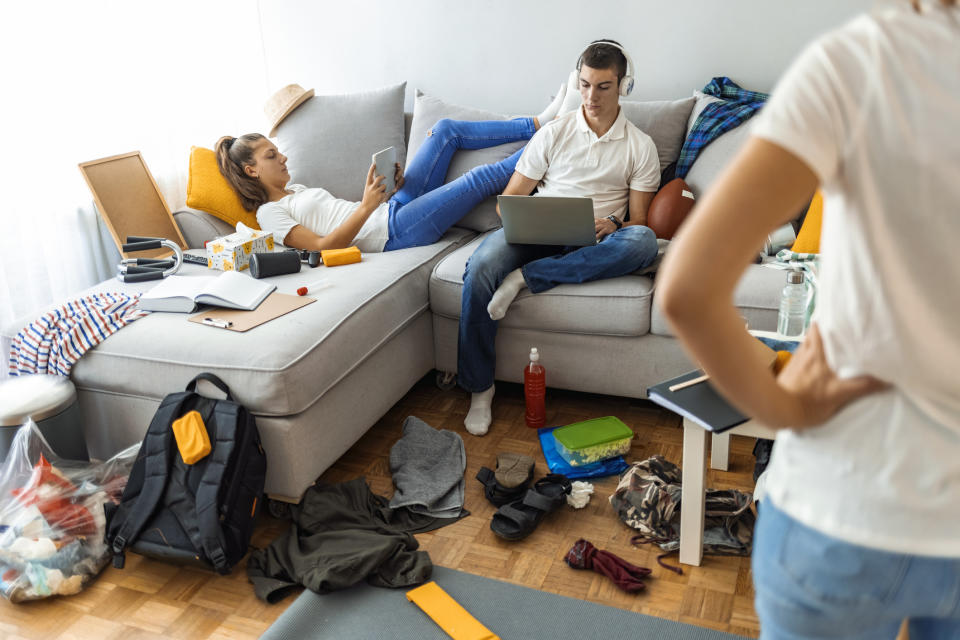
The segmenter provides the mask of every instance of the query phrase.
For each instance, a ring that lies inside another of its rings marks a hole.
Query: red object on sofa
[[[695,203],[691,189],[682,178],[676,178],[662,187],[652,201],[647,214],[647,226],[653,230],[657,238],[668,239],[672,238],[693,207]]]

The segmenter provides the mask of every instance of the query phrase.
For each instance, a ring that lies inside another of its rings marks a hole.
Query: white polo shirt
[[[611,127],[604,135],[599,137],[590,128],[580,108],[560,116],[539,130],[528,143],[515,169],[526,178],[541,181],[537,195],[588,197],[593,198],[595,218],[603,218],[612,214],[622,220],[626,217],[630,189],[652,193],[658,189],[660,180],[660,166],[656,147],[651,138],[626,119],[622,109]]]

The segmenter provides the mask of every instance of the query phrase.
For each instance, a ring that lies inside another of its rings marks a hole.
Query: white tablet
[[[395,181],[397,157],[397,152],[395,146],[391,146],[372,155],[372,160],[375,165],[375,178],[380,175],[384,176],[384,184],[386,188],[386,197],[391,196],[396,188]]]

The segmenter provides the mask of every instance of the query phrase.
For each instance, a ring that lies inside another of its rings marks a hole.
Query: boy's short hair
[[[612,39],[607,41],[597,42],[590,45],[585,49],[581,56],[577,66],[578,72],[582,65],[585,65],[595,69],[607,69],[612,68],[616,71],[618,80],[620,80],[626,75],[627,69],[627,60],[620,48],[608,43],[616,43]]]

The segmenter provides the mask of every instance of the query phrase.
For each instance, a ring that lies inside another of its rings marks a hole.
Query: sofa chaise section
[[[438,244],[380,254],[365,254],[362,263],[333,268],[321,267],[271,279],[282,293],[293,294],[299,286],[321,280],[333,285],[316,292],[317,301],[241,334],[188,322],[185,313],[153,313],[120,330],[83,356],[73,369],[91,455],[102,459],[141,439],[162,397],[181,388],[202,370],[217,374],[229,385],[235,398],[255,415],[268,457],[266,491],[271,497],[296,501],[310,484],[433,367],[432,324],[427,295],[428,278],[438,259],[474,234],[454,228]],[[145,290],[151,285],[123,284],[113,280],[98,284],[92,291],[117,290],[129,293]],[[183,265],[181,275],[206,275],[210,271],[196,265]],[[32,318],[25,318],[6,329],[11,336]]]

